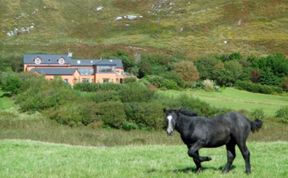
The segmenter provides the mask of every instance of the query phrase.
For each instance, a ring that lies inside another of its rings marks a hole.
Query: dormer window
[[[38,65],[41,64],[42,60],[41,62],[41,59],[38,57],[34,59],[34,63]]]
[[[58,63],[61,65],[65,64],[65,62],[64,58],[60,58],[59,60],[58,58]]]

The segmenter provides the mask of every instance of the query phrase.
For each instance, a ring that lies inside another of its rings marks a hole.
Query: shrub
[[[1,73],[0,78],[0,85],[3,91],[11,93],[13,95],[18,93],[23,83],[23,81],[21,79],[19,74],[11,72],[4,72],[6,73]]]
[[[126,117],[123,103],[119,102],[109,101],[110,102],[105,102],[97,104],[98,112],[97,114],[98,116],[103,122],[106,126],[114,128],[122,128],[122,127],[126,121]]]
[[[284,77],[281,85],[283,90],[288,91],[288,77]]]
[[[16,96],[16,101],[20,106],[22,111],[39,111],[53,107],[61,105],[65,103],[68,103],[78,98],[78,94],[74,91],[60,79],[59,80],[55,79],[55,80],[48,81],[44,79],[38,79],[31,82],[30,86],[27,86],[27,89],[20,94]]]
[[[189,83],[192,83],[198,80],[199,78],[199,74],[197,69],[193,62],[189,61],[181,61],[179,62],[174,64],[173,66],[173,70],[185,81]]]
[[[139,129],[138,125],[132,122],[128,122],[128,121],[124,123],[122,127],[124,130],[129,130],[127,131],[132,130]]]
[[[154,92],[148,89],[145,85],[138,83],[130,83],[123,85],[123,86],[120,90],[120,97],[122,102],[140,102],[147,101],[151,99],[154,93]]]
[[[93,93],[93,95],[89,97],[95,102],[98,103],[109,101],[120,101],[120,97],[118,92],[116,91],[112,91],[114,90],[110,91],[109,90],[107,91],[100,91]]]
[[[249,81],[237,81],[235,84],[235,86],[239,89],[243,89],[251,92],[260,93],[268,94],[277,93],[281,93],[282,91],[282,89],[278,87],[265,85],[257,84],[253,83]]]
[[[94,92],[111,90],[119,91],[117,90],[121,89],[122,85],[118,84],[110,83],[97,84],[93,83],[77,83],[74,87],[75,90],[90,92]]]
[[[207,91],[213,91],[215,87],[214,81],[212,80],[207,79],[202,82],[203,88]]]
[[[128,78],[124,78],[123,83],[133,83],[137,81],[137,78],[135,77],[126,77]]]
[[[284,107],[283,107],[279,109],[276,113],[276,117],[282,119],[280,120],[286,123],[288,123],[288,106]]]
[[[150,83],[158,88],[173,89],[178,89],[177,83],[172,80],[169,80],[164,78],[160,76],[154,75],[149,75],[144,78],[147,79]]]
[[[260,119],[261,120],[265,118],[265,114],[263,110],[261,109],[255,109],[255,110],[251,112],[251,117],[255,119]]]
[[[74,101],[76,102],[72,102],[64,104],[45,110],[44,113],[46,115],[51,119],[56,121],[61,124],[72,126],[87,125],[93,122],[98,119],[96,114],[97,110],[97,109],[96,105],[92,102],[78,101]]]
[[[188,94],[183,94],[181,95],[176,97],[170,96],[166,96],[156,95],[155,100],[158,99],[156,100],[160,101],[165,108],[185,108],[190,110],[200,115],[205,116],[213,116],[213,115],[222,113],[228,111],[224,109],[218,109],[209,105],[209,104],[198,99],[187,95]]]
[[[154,101],[152,102],[138,102],[126,103],[125,106],[125,112],[127,116],[127,120],[135,124],[140,128],[159,129],[163,127],[163,105],[158,102]]]

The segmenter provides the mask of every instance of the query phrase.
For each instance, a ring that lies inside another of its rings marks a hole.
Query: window
[[[94,74],[94,70],[89,68],[78,68],[78,70],[81,76],[82,74],[82,76],[93,75]]]
[[[114,72],[114,67],[112,66],[97,66],[97,73],[109,73]]]
[[[82,82],[85,83],[90,83],[91,80],[88,78],[82,78]]]
[[[34,59],[34,63],[38,65],[41,64],[41,59],[38,57]]]
[[[109,79],[108,78],[104,78],[103,81],[103,83],[109,83]]]
[[[60,58],[59,60],[58,58],[58,63],[61,65],[65,64],[65,62],[64,58]]]

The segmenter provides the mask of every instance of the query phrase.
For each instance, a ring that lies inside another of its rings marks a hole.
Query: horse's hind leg
[[[230,171],[231,169],[232,164],[236,156],[235,149],[236,142],[235,144],[235,142],[231,140],[230,142],[226,144],[227,156],[227,162],[225,166],[222,171],[224,173],[226,173]]]
[[[247,147],[246,144],[247,143],[242,143],[244,144],[239,144],[238,146],[240,150],[245,161],[245,172],[246,174],[250,174],[251,172],[250,157],[250,152]]]

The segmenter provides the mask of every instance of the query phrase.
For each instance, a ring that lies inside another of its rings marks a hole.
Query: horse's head
[[[173,132],[176,124],[177,114],[177,110],[169,109],[163,109],[163,110],[165,114],[165,120],[167,128],[166,130],[168,135],[172,135]]]

